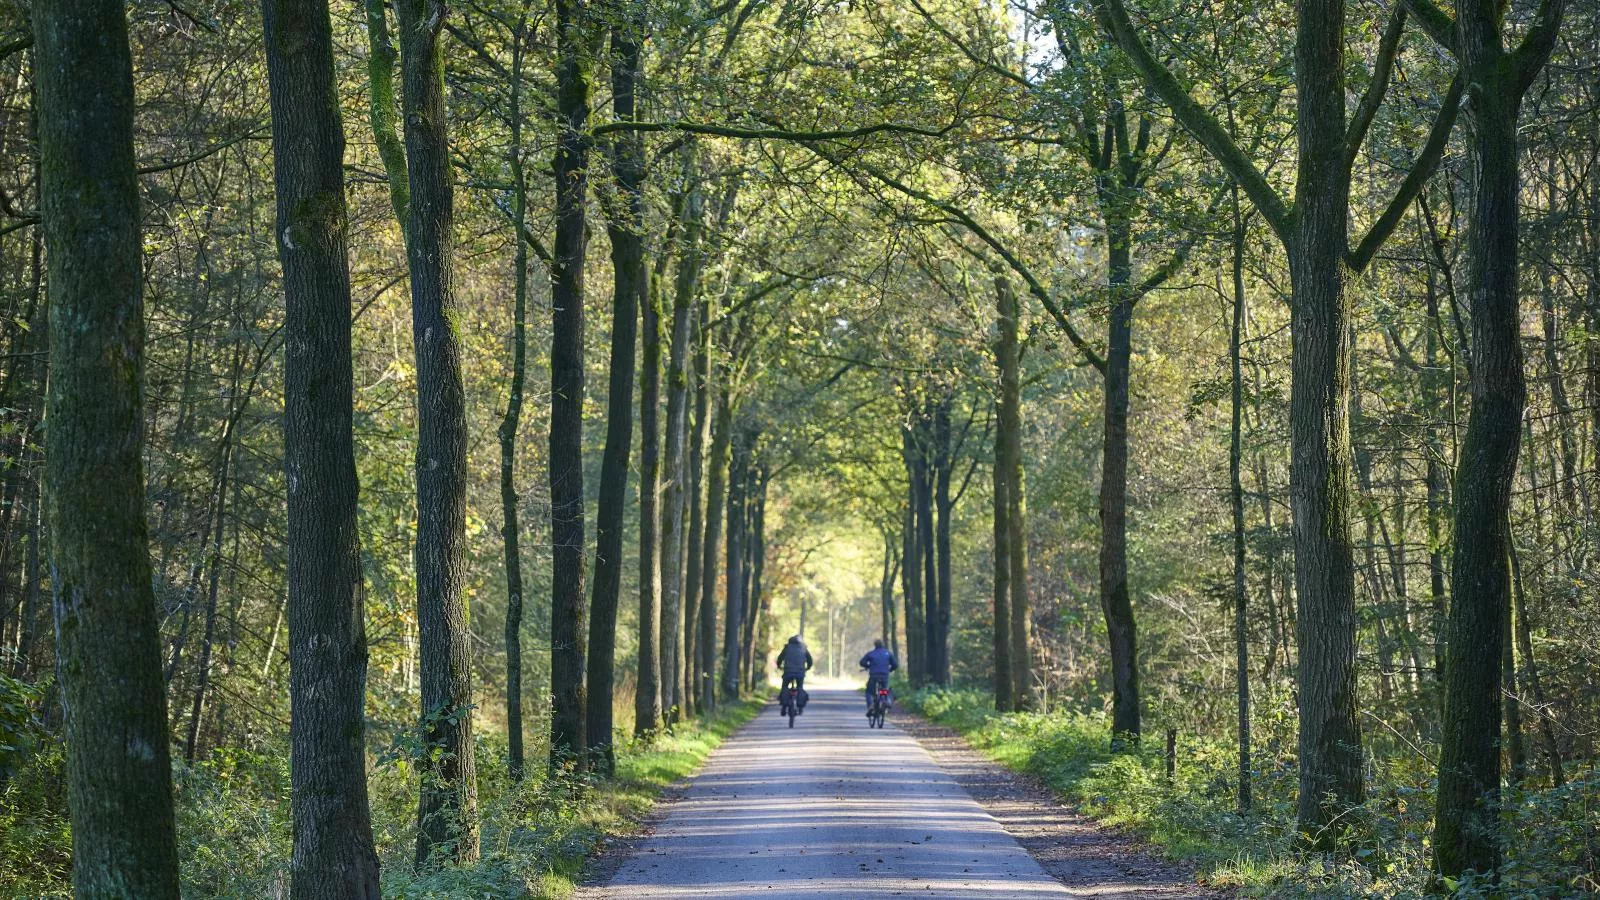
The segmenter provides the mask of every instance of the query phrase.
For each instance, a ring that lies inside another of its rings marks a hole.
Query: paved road
[[[792,731],[773,705],[719,748],[649,838],[644,839],[604,887],[584,892],[590,898],[686,898],[749,897],[836,900],[890,896],[1035,900],[1076,896],[1054,880],[914,740],[890,724],[884,730],[868,730],[859,692],[817,689]]]

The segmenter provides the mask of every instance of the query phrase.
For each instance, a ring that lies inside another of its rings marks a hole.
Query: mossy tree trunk
[[[410,199],[406,231],[417,382],[417,532],[415,557],[423,745],[429,749],[422,764],[416,856],[419,866],[476,861],[479,851],[469,635],[463,591],[466,572],[466,481],[467,431],[459,329],[461,314],[454,281],[454,197],[445,101],[441,38],[446,11],[443,0],[400,0],[396,5],[401,36],[402,104]]]
[[[1466,241],[1467,292],[1470,316],[1470,411],[1456,469],[1450,606],[1443,676],[1444,697],[1434,838],[1435,868],[1444,876],[1497,871],[1501,859],[1499,834],[1504,663],[1501,650],[1509,646],[1512,597],[1509,516],[1526,396],[1519,309],[1519,148],[1517,128],[1522,98],[1553,49],[1564,5],[1562,0],[1543,0],[1519,46],[1505,46],[1506,6],[1496,0],[1472,0],[1458,4],[1456,21],[1425,0],[1414,5],[1419,18],[1434,37],[1457,56],[1467,83],[1471,190]]]
[[[179,895],[168,723],[149,551],[142,452],[144,440],[144,323],[139,196],[133,142],[134,91],[125,4],[114,0],[38,0],[33,4],[42,226],[48,251],[51,367],[47,406],[45,473],[58,674],[65,717],[66,781],[72,826],[73,884],[76,897],[175,900]]]

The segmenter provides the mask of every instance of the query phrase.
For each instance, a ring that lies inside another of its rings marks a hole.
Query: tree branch
[[[943,137],[955,129],[955,124],[937,128],[899,123],[884,123],[848,129],[816,131],[798,131],[780,128],[750,128],[702,123],[682,122],[615,121],[596,126],[590,132],[596,137],[615,132],[630,131],[649,133],[670,132],[708,135],[741,139],[768,139],[793,141],[802,143],[859,138],[881,133],[899,133],[933,137]]]
[[[1459,57],[1456,24],[1449,14],[1430,0],[1401,0],[1405,7],[1432,39],[1443,48]]]
[[[1290,225],[1291,212],[1281,197],[1210,112],[1195,100],[1169,69],[1157,60],[1138,35],[1122,0],[1093,0],[1103,26],[1116,42],[1147,84],[1172,110],[1176,118],[1210,153],[1250,199],[1276,234],[1287,244],[1292,240]]]
[[[183,158],[152,163],[138,168],[136,174],[143,175],[154,174],[182,168],[207,158],[245,141],[260,138],[266,130],[266,126],[260,125],[234,137],[219,142]]]
[[[1347,128],[1345,144],[1344,172],[1352,171],[1361,146],[1386,93],[1404,29],[1406,14],[1405,8],[1401,6],[1395,9],[1380,40],[1378,55],[1373,68],[1372,77]]]
[[[1355,249],[1347,255],[1347,264],[1358,273],[1366,267],[1403,218],[1406,209],[1417,197],[1441,159],[1451,131],[1459,113],[1464,87],[1464,77],[1459,71],[1448,89],[1427,140],[1401,186],[1384,211]]]
[[[1515,88],[1519,97],[1525,93],[1549,58],[1556,44],[1566,0],[1541,0],[1531,25],[1520,43],[1512,53],[1512,64],[1515,75]]]
[[[1103,373],[1105,369],[1105,361],[1070,323],[1060,307],[1030,269],[997,238],[969,214],[953,204],[905,184],[889,175],[868,167],[862,167],[870,176],[899,192],[936,208],[950,216],[997,253],[1014,272],[1025,281],[1031,294],[1044,306],[1068,340],[1092,367]]]

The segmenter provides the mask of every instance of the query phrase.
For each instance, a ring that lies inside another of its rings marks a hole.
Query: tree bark
[[[466,565],[466,422],[458,327],[460,315],[454,284],[453,186],[446,123],[441,35],[446,11],[443,0],[399,0],[396,5],[402,38],[402,107],[411,199],[407,235],[417,379],[417,524],[416,557],[423,745],[430,749],[423,762],[416,856],[419,867],[433,865],[446,859],[459,863],[475,861],[479,853],[469,637],[463,593]]]
[[[1229,487],[1233,537],[1233,584],[1238,753],[1237,766],[1237,808],[1241,815],[1248,814],[1253,805],[1252,787],[1250,691],[1248,633],[1248,590],[1246,548],[1246,528],[1242,470],[1243,381],[1242,362],[1242,339],[1247,306],[1244,277],[1244,255],[1247,233],[1240,209],[1237,187],[1233,188],[1232,277],[1233,302],[1229,352],[1231,383],[1229,464]]]
[[[1343,160],[1345,151],[1345,0],[1308,0],[1297,6],[1296,74],[1298,161],[1295,220],[1287,242],[1292,286],[1291,444],[1290,485],[1296,565],[1298,685],[1300,712],[1298,834],[1312,846],[1330,850],[1350,824],[1349,811],[1363,802],[1362,738],[1357,715],[1354,567],[1349,527],[1352,458],[1349,428],[1349,303],[1346,295],[1349,179]]]
[[[685,602],[686,521],[685,514],[689,476],[685,454],[690,387],[689,361],[694,297],[698,284],[703,224],[703,205],[700,192],[692,186],[685,198],[684,227],[674,286],[667,381],[667,409],[664,442],[664,494],[661,525],[663,626],[662,668],[663,704],[673,722],[688,700],[685,674],[688,645],[684,631],[686,607],[693,608]]]
[[[1519,156],[1517,127],[1523,93],[1548,55],[1562,8],[1560,0],[1540,6],[1540,21],[1514,53],[1503,47],[1504,5],[1490,0],[1460,4],[1455,48],[1469,86],[1471,192],[1466,243],[1471,330],[1470,412],[1457,466],[1452,571],[1453,596],[1449,616],[1434,845],[1436,870],[1443,876],[1497,871],[1500,862],[1499,817],[1502,663],[1495,651],[1506,644],[1511,602],[1509,511],[1526,399],[1518,295]],[[1546,46],[1533,43],[1546,25]]]
[[[736,703],[740,693],[745,616],[746,612],[745,575],[746,530],[748,525],[747,492],[749,486],[750,434],[746,428],[733,424],[729,425],[738,431],[732,439],[726,507],[726,538],[724,584],[725,598],[723,646],[722,691],[725,700]]]
[[[997,400],[996,417],[998,424],[995,435],[992,500],[993,516],[993,624],[994,702],[997,712],[1010,712],[1013,708],[1011,661],[1009,522],[1007,487],[1009,479],[1004,463],[1005,426]],[[1000,342],[996,346],[997,365],[1003,365]]]
[[[922,637],[920,622],[922,587],[922,569],[919,563],[921,553],[915,527],[915,485],[909,487],[901,528],[902,544],[901,575],[906,636],[906,658],[903,662],[912,685],[919,685],[922,680],[923,653],[921,645]],[[903,435],[908,473],[910,468],[909,429]]]
[[[1001,398],[998,447],[1001,455],[999,462],[1005,481],[1009,583],[1010,666],[1012,678],[1011,698],[1014,709],[1031,711],[1035,706],[1031,654],[1031,626],[1028,597],[1025,492],[1021,444],[1022,431],[1020,379],[1020,309],[1009,281],[998,275],[996,281],[998,319],[1000,326],[999,347]]]
[[[506,409],[498,430],[503,553],[507,587],[507,603],[504,628],[506,660],[506,706],[509,774],[514,781],[521,781],[525,773],[524,731],[522,711],[522,654],[521,631],[524,602],[520,547],[519,502],[515,474],[516,445],[523,407],[526,375],[528,242],[522,238],[526,229],[527,185],[522,148],[522,86],[526,31],[526,21],[519,19],[513,36],[512,81],[510,87],[510,159],[513,192],[514,292],[512,332],[512,366]]]
[[[934,632],[935,680],[940,685],[949,686],[951,682],[949,635],[952,610],[952,577],[951,544],[953,501],[951,494],[952,438],[950,416],[952,397],[946,396],[936,408],[933,426],[936,449],[934,470],[933,503],[937,517],[935,544],[938,587]]]
[[[724,379],[724,384],[713,386],[713,425],[710,449],[706,461],[705,533],[702,545],[702,587],[699,608],[699,634],[701,713],[708,714],[716,707],[716,662],[717,652],[715,632],[717,579],[715,575],[722,539],[722,513],[726,499],[732,424],[733,419],[728,387]]]
[[[916,429],[917,453],[913,478],[916,489],[916,514],[920,555],[918,563],[923,569],[924,589],[920,620],[922,636],[922,678],[925,683],[939,684],[939,652],[938,603],[939,587],[933,501],[935,475],[932,457],[933,426],[928,410],[924,410],[919,416]]]
[[[262,0],[273,130],[278,252],[283,269],[285,304],[284,454],[287,487],[288,615],[290,634],[290,758],[293,843],[290,890],[297,899],[379,898],[379,871],[369,811],[364,733],[364,689],[368,655],[364,621],[365,596],[357,518],[359,489],[353,442],[353,370],[344,145],[328,0]]]
[[[1128,414],[1131,367],[1131,340],[1135,298],[1129,293],[1131,277],[1131,227],[1115,198],[1106,203],[1109,283],[1113,298],[1108,325],[1103,424],[1102,471],[1099,499],[1102,534],[1099,558],[1100,596],[1107,627],[1113,686],[1112,718],[1113,748],[1137,747],[1142,727],[1138,679],[1136,626],[1127,580],[1127,512]]]
[[[933,586],[930,578],[925,581],[928,571],[924,563],[927,553],[927,543],[922,536],[923,466],[916,424],[909,423],[903,427],[902,450],[908,477],[905,566],[907,575],[905,600],[906,606],[908,657],[907,666],[912,684],[920,686],[927,681],[930,665],[927,655],[926,619],[925,615],[926,595]]]
[[[396,122],[397,105],[394,86],[394,70],[397,54],[390,37],[384,0],[363,0],[367,19],[368,51],[369,122],[385,172],[392,210],[397,222],[403,231],[409,228],[410,190],[404,146]]]
[[[37,0],[33,5],[42,223],[49,264],[51,374],[48,390],[45,471],[58,677],[65,716],[66,782],[72,826],[73,884],[77,897],[177,898],[179,894],[167,712],[150,565],[142,456],[144,321],[139,197],[133,141],[134,89],[125,5],[111,0]]]
[[[644,210],[642,194],[644,163],[642,139],[637,132],[628,132],[614,146],[612,161],[622,205],[608,223],[613,273],[613,298],[609,372],[606,442],[602,458],[596,524],[596,550],[588,636],[586,736],[591,754],[602,775],[614,773],[613,718],[616,626],[620,596],[629,458],[632,441],[636,341],[640,308],[650,303],[649,272],[643,244]],[[615,115],[623,121],[633,118],[639,55],[638,38],[622,27],[612,29],[612,74]]]
[[[634,736],[645,739],[660,727],[667,680],[663,678],[665,657],[661,599],[663,582],[661,534],[660,394],[661,308],[659,291],[652,289],[648,295],[642,319],[643,333],[641,365],[639,495],[640,535],[639,539],[640,575],[638,620],[639,646],[637,659]]]
[[[698,310],[693,364],[695,373],[694,422],[690,445],[688,477],[689,505],[689,525],[687,535],[685,598],[685,705],[699,712],[705,676],[699,638],[701,601],[706,573],[704,566],[705,544],[705,453],[712,419],[708,329],[709,308],[703,299]]]
[[[589,142],[587,131],[590,100],[589,65],[593,50],[585,9],[577,0],[558,0],[556,5],[558,50],[557,83],[558,140],[554,163],[556,201],[552,275],[551,398],[548,471],[552,530],[551,686],[552,696],[550,763],[553,768],[586,765],[584,659],[586,555],[584,472],[582,456],[584,389],[584,268],[587,245],[586,201]]]

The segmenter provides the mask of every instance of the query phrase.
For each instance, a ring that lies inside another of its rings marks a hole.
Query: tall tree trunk
[[[997,312],[1000,329],[999,351],[1001,396],[1000,420],[997,433],[1005,484],[1010,597],[1009,620],[1011,634],[1010,665],[1012,680],[1011,697],[1013,708],[1031,711],[1035,706],[1031,653],[1031,626],[1028,596],[1025,491],[1021,444],[1020,309],[1010,283],[1002,276],[996,276]]]
[[[922,678],[924,682],[937,684],[939,677],[939,657],[938,602],[939,588],[933,502],[935,476],[931,451],[933,438],[931,417],[925,409],[919,416],[916,432],[917,453],[913,478],[917,490],[916,505],[918,543],[920,554],[918,563],[923,569],[924,590],[922,608],[920,612],[922,637]]]
[[[1252,810],[1251,723],[1248,633],[1248,607],[1245,514],[1242,474],[1243,377],[1242,366],[1242,339],[1247,306],[1244,277],[1244,256],[1247,233],[1240,209],[1238,190],[1233,188],[1232,277],[1233,304],[1229,351],[1231,383],[1229,466],[1230,507],[1233,531],[1233,584],[1238,753],[1237,766],[1237,808],[1242,816]]]
[[[430,750],[423,758],[416,855],[419,866],[435,865],[444,858],[460,863],[476,860],[479,852],[472,710],[470,650],[463,593],[466,564],[466,426],[453,261],[453,187],[446,123],[441,35],[446,11],[442,0],[400,0],[396,5],[402,36],[402,107],[411,199],[407,235],[417,379],[417,603],[423,743]]]
[[[736,702],[739,696],[743,633],[746,599],[745,591],[744,560],[748,520],[746,499],[749,484],[750,432],[745,427],[730,425],[738,431],[733,437],[727,485],[726,518],[727,527],[724,576],[725,596],[722,681],[723,697],[730,702]]]
[[[524,601],[520,548],[519,501],[515,476],[516,443],[525,400],[528,242],[523,239],[526,229],[527,185],[522,146],[522,66],[525,54],[526,20],[518,19],[513,37],[510,95],[510,160],[513,190],[514,294],[512,333],[512,367],[506,409],[498,430],[503,553],[507,588],[507,603],[504,628],[506,663],[506,711],[509,774],[514,781],[521,781],[525,772],[524,731],[522,711],[522,654],[521,631]]]
[[[290,633],[290,758],[293,841],[290,890],[296,898],[378,900],[379,872],[369,811],[364,733],[364,686],[368,658],[364,619],[364,592],[358,523],[358,485],[353,442],[353,367],[342,125],[328,0],[262,0],[273,130],[278,252],[283,267],[286,339],[283,429],[287,487],[288,613]]]
[[[901,530],[902,544],[902,560],[901,571],[906,637],[906,658],[903,662],[912,685],[921,684],[923,660],[921,626],[922,568],[919,563],[921,553],[915,522],[915,484],[909,487]],[[905,430],[903,437],[908,469],[910,465],[909,430]]]
[[[938,515],[935,536],[935,549],[937,558],[938,590],[935,623],[935,680],[941,685],[948,686],[951,682],[949,635],[952,610],[952,578],[951,543],[953,500],[951,495],[952,439],[950,416],[952,398],[948,396],[941,400],[935,411],[934,428],[936,449],[933,494],[934,508]]]
[[[1291,444],[1290,481],[1296,568],[1299,723],[1298,835],[1313,846],[1331,849],[1350,820],[1347,813],[1363,801],[1362,738],[1358,719],[1355,658],[1357,624],[1350,522],[1351,450],[1349,427],[1349,303],[1346,295],[1349,177],[1345,162],[1345,0],[1307,0],[1297,6],[1296,76],[1298,160],[1296,214],[1288,246],[1292,287]]]
[[[632,438],[636,340],[640,308],[650,302],[649,271],[643,245],[644,211],[642,193],[644,162],[642,139],[637,132],[628,132],[615,143],[612,158],[622,204],[608,224],[613,272],[613,298],[605,449],[602,456],[596,524],[596,550],[588,637],[586,734],[590,750],[602,775],[614,772],[613,720],[616,626],[620,597],[628,472]],[[638,36],[625,27],[612,31],[612,79],[616,118],[626,121],[633,117],[639,58]]]
[[[992,576],[993,580],[993,645],[994,683],[993,689],[995,709],[1000,712],[1009,712],[1014,708],[1011,666],[1010,582],[1008,489],[1009,477],[1004,463],[1005,423],[1000,414],[1001,402],[996,401],[997,426],[995,436],[992,498],[993,538]],[[1001,353],[1003,340],[996,344],[997,365],[1004,365]]]
[[[556,202],[552,275],[551,398],[548,471],[552,529],[551,684],[552,698],[550,766],[586,764],[584,659],[586,554],[583,442],[584,362],[584,267],[588,238],[585,212],[589,145],[587,134],[590,99],[589,69],[593,46],[584,6],[576,0],[558,0],[556,5],[558,50],[557,91],[558,142],[554,162]]]
[[[139,196],[133,142],[134,89],[125,5],[111,0],[36,0],[33,6],[42,224],[49,255],[51,377],[47,399],[46,477],[58,674],[65,713],[66,778],[72,825],[73,885],[78,897],[177,898],[179,894],[167,713],[149,555],[142,454],[144,330]]]
[[[709,357],[708,304],[702,300],[698,309],[694,356],[694,422],[690,445],[687,485],[690,503],[686,553],[685,608],[685,706],[698,712],[704,691],[704,672],[700,641],[700,609],[707,573],[704,566],[705,546],[705,454],[712,419]]]
[[[715,573],[721,546],[722,513],[726,498],[732,424],[732,403],[725,377],[723,383],[713,386],[713,425],[710,449],[706,461],[705,533],[702,545],[702,587],[699,608],[700,697],[702,714],[708,714],[716,707],[716,660],[717,652],[715,632],[717,579]]]
[[[665,657],[661,597],[663,584],[661,534],[660,437],[659,420],[660,406],[661,296],[657,289],[649,291],[642,318],[643,330],[640,411],[639,511],[640,521],[639,552],[640,575],[634,736],[638,738],[648,737],[660,727],[668,679],[663,677]]]
[[[1520,333],[1518,286],[1519,157],[1517,127],[1522,96],[1552,48],[1563,3],[1544,4],[1529,39],[1510,54],[1503,47],[1504,5],[1496,0],[1475,0],[1458,6],[1457,53],[1467,80],[1472,186],[1466,243],[1471,328],[1470,413],[1457,467],[1451,602],[1444,673],[1444,697],[1434,842],[1436,870],[1443,876],[1495,871],[1500,863],[1499,814],[1502,666],[1497,653],[1484,651],[1504,646],[1511,602],[1509,512],[1526,396]]]
[[[1135,298],[1130,294],[1131,268],[1131,227],[1115,199],[1107,205],[1109,284],[1114,298],[1108,325],[1103,421],[1102,472],[1099,499],[1102,534],[1099,557],[1100,597],[1107,628],[1113,684],[1112,747],[1137,746],[1141,731],[1141,713],[1138,681],[1136,624],[1127,581],[1127,520],[1128,413],[1131,372],[1131,337]]]
[[[664,493],[661,524],[663,625],[662,636],[662,669],[663,703],[674,721],[689,701],[685,675],[688,646],[684,629],[687,611],[693,604],[686,602],[685,569],[688,530],[685,515],[689,487],[686,448],[691,373],[689,361],[694,313],[693,305],[702,254],[700,243],[703,226],[703,203],[699,189],[691,187],[685,199],[684,227],[675,280],[669,346],[664,461]]]
[[[920,457],[922,451],[918,445],[917,428],[913,423],[903,426],[902,452],[907,471],[908,484],[904,564],[906,572],[905,596],[907,629],[908,670],[913,685],[921,685],[926,681],[929,665],[926,652],[925,590],[931,590],[932,583],[925,584],[925,566],[926,544],[921,535],[922,478]]]
[[[750,615],[745,632],[745,643],[743,653],[746,688],[754,693],[760,686],[762,673],[760,663],[766,654],[763,636],[768,629],[767,612],[771,601],[763,587],[766,551],[765,540],[765,512],[769,482],[769,473],[765,466],[756,466],[753,475],[753,496],[749,499],[750,517],[746,537],[746,553],[748,577],[748,608]]]

